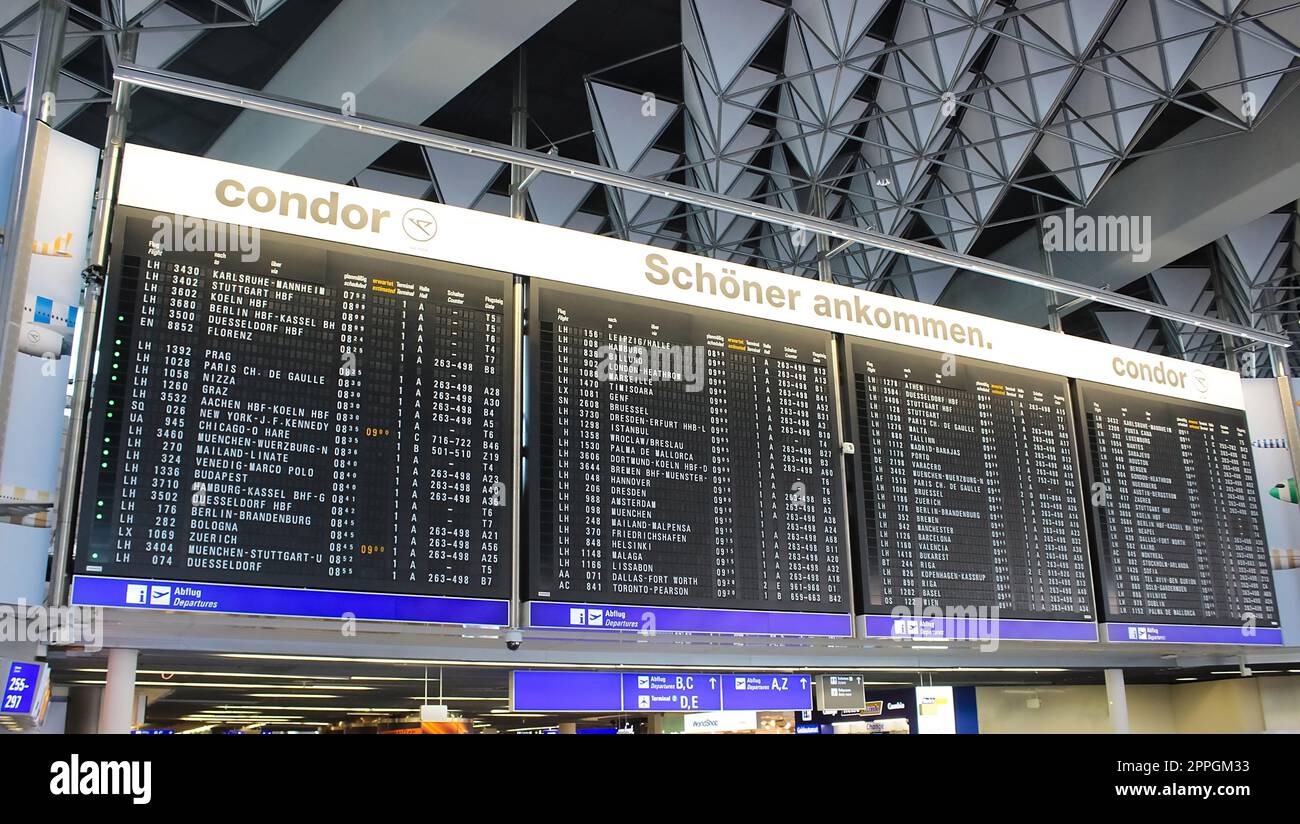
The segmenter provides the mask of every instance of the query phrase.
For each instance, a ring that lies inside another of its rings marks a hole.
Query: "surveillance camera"
[[[521,631],[517,630],[509,630],[505,635],[507,648],[511,651],[515,651],[519,650],[523,642],[523,636]]]

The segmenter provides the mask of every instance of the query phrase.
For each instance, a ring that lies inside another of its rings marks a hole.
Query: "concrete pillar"
[[[102,697],[98,730],[99,734],[129,734],[136,720],[137,705],[135,699],[135,688],[138,653],[136,649],[109,649],[106,682]]]
[[[1128,734],[1130,730],[1124,674],[1122,669],[1113,668],[1105,670],[1105,680],[1111,728],[1111,732],[1117,734]]]
[[[1270,676],[1252,678],[1258,691],[1264,729],[1268,733],[1300,733],[1300,676],[1288,676],[1277,677]]]

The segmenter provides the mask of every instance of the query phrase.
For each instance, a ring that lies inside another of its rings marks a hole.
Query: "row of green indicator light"
[[[100,456],[106,460],[101,460],[101,469],[106,469],[110,466],[106,459],[110,452],[108,447],[111,443],[111,436],[106,435],[103,439],[105,445]],[[120,349],[114,349],[114,360],[111,367],[114,372],[111,376],[111,381],[116,382],[119,377],[116,373],[120,366],[119,361],[121,354]],[[104,516],[103,509],[106,503],[101,498],[97,503],[96,520],[102,520]],[[106,414],[107,418],[112,419],[116,412],[111,408]],[[115,407],[117,402],[113,399],[108,399],[108,407]],[[113,342],[116,347],[121,347],[122,341],[119,337]],[[125,315],[118,314],[117,320],[122,323],[125,319]],[[100,554],[92,553],[91,560],[98,560]]]

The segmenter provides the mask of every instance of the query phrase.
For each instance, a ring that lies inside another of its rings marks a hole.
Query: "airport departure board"
[[[892,344],[848,338],[854,393],[852,417],[857,440],[858,555],[862,574],[860,612],[882,614],[899,607],[996,607],[1000,618],[1090,621],[1094,615],[1091,575],[1069,387],[1062,377]]]
[[[1106,620],[1230,626],[1278,627],[1279,621],[1245,412],[1078,381],[1075,389],[1088,440],[1086,458],[1093,531],[1099,557]]]
[[[386,593],[504,597],[511,590],[512,374],[511,279],[504,275],[263,231],[257,260],[245,261],[239,252],[175,251],[176,243],[158,242],[149,212],[122,208],[116,225],[94,398],[76,567],[81,574]]]
[[[834,410],[835,399],[830,334],[741,316],[534,281],[530,290],[531,397],[529,431],[531,517],[528,590],[531,599],[653,606],[682,606],[848,613],[848,568]]]

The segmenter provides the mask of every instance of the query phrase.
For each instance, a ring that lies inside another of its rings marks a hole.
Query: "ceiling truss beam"
[[[157,69],[122,62],[115,71],[114,78],[135,86],[195,98],[364,134],[527,167],[788,227],[801,229],[852,242],[1041,289],[1077,297],[1195,327],[1217,331],[1280,346],[1290,346],[1288,337],[1175,310],[1166,306],[1075,282],[1052,278],[1036,272],[788,210],[664,181],[650,181],[621,171],[555,155],[358,114],[344,116],[335,109]]]

